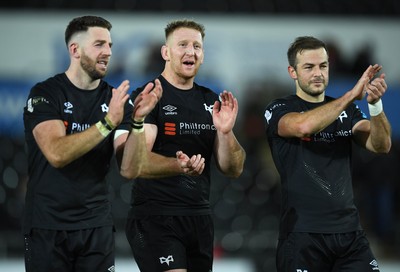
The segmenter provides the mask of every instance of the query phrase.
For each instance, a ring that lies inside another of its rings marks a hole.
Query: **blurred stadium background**
[[[226,179],[214,169],[211,197],[216,227],[215,252],[216,260],[215,271],[244,272],[275,271],[275,251],[279,218],[280,194],[280,182],[270,156],[265,136],[263,114],[265,105],[274,97],[294,92],[293,84],[287,74],[286,50],[290,42],[298,35],[314,35],[326,41],[330,46],[331,78],[328,95],[338,96],[352,87],[369,63],[382,63],[390,88],[383,100],[386,113],[393,126],[393,148],[388,156],[372,155],[358,149],[354,150],[354,180],[355,196],[365,229],[384,272],[400,271],[400,166],[400,130],[398,104],[400,100],[400,2],[393,0],[374,1],[314,0],[213,0],[195,1],[173,0],[3,0],[0,4],[0,35],[1,39],[0,66],[0,271],[23,271],[23,242],[21,237],[20,224],[27,178],[27,161],[24,146],[22,112],[26,97],[33,84],[66,69],[69,61],[64,43],[64,30],[70,19],[76,16],[94,14],[103,16],[112,22],[113,52],[110,71],[106,79],[115,85],[124,79],[130,79],[134,89],[161,72],[163,64],[159,52],[164,36],[164,27],[168,21],[179,18],[192,18],[206,26],[205,48],[206,60],[196,81],[200,84],[211,86],[217,93],[227,88],[238,97],[240,107],[239,118],[235,128],[237,136],[248,153],[243,175],[237,180]],[[132,258],[124,233],[125,216],[129,207],[131,181],[122,180],[114,169],[109,176],[111,196],[117,231],[117,271],[138,271]],[[366,113],[366,101],[359,104]]]

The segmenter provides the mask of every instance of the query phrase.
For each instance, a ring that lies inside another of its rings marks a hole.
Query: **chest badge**
[[[101,106],[102,111],[104,112],[108,112],[108,108],[109,109],[107,105],[106,105],[104,102]]]
[[[212,116],[213,106],[214,105],[208,105],[205,103],[203,103],[204,106],[206,111],[208,111]]]

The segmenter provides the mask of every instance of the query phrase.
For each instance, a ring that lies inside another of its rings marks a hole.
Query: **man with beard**
[[[157,105],[144,121],[150,163],[144,164],[140,177],[133,182],[132,207],[127,220],[126,233],[137,264],[142,272],[170,271],[179,272],[207,272],[212,270],[213,259],[214,231],[209,202],[211,160],[213,155],[220,172],[229,177],[238,177],[243,170],[245,152],[237,140],[233,132],[238,110],[238,103],[231,92],[223,91],[220,96],[211,90],[193,82],[204,57],[203,50],[204,26],[191,20],[177,20],[169,23],[165,29],[165,43],[161,49],[161,55],[165,62],[165,67],[158,79],[162,82],[163,96]],[[140,95],[144,88],[140,88],[132,94],[132,98]],[[126,177],[133,178],[128,171]]]
[[[160,82],[148,84],[142,95],[135,100],[134,108],[128,100],[129,81],[123,81],[118,88],[114,88],[101,79],[106,75],[111,55],[111,24],[105,19],[95,16],[84,16],[73,19],[68,25],[65,32],[65,40],[70,56],[70,65],[65,73],[61,73],[35,85],[31,90],[24,111],[25,134],[28,152],[29,176],[27,187],[23,229],[25,245],[25,266],[27,272],[40,271],[69,271],[91,272],[96,271],[114,271],[114,230],[106,178],[110,165],[111,158],[115,154],[122,172],[128,169],[135,175],[139,174],[141,165],[147,158],[143,128],[136,126],[132,128],[131,123],[142,119],[153,109],[162,93]]]
[[[277,251],[277,271],[330,271],[334,272],[345,271],[379,271],[378,264],[373,254],[366,236],[361,227],[358,211],[354,203],[352,186],[351,165],[352,141],[373,153],[389,153],[391,146],[391,127],[384,113],[381,99],[387,89],[385,74],[375,77],[382,67],[376,64],[368,67],[353,88],[337,99],[324,95],[329,79],[329,67],[328,54],[325,44],[316,38],[307,36],[297,38],[288,49],[289,75],[295,82],[296,94],[277,99],[267,106],[265,113],[268,140],[276,167],[281,177],[282,195],[279,241]],[[357,100],[362,100],[366,96],[371,120],[353,103]]]

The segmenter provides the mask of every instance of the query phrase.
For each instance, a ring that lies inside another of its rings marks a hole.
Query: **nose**
[[[107,55],[111,56],[112,54],[112,52],[111,45],[108,44],[104,46],[104,53]]]
[[[314,71],[314,75],[317,76],[321,76],[322,74],[322,69],[320,67],[316,67]]]
[[[188,46],[186,49],[185,53],[188,55],[194,55],[194,53],[195,51],[193,46]]]

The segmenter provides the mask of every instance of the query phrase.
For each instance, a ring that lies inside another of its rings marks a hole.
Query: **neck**
[[[184,78],[174,73],[171,73],[166,70],[164,70],[161,74],[170,84],[179,89],[186,90],[188,90],[192,88],[194,83],[194,77],[188,78]]]
[[[69,67],[67,71],[65,73],[68,78],[74,85],[80,89],[85,90],[92,90],[98,87],[100,83],[100,79],[98,79],[94,80],[87,75],[86,72],[80,70],[78,71],[71,68],[73,67]]]

